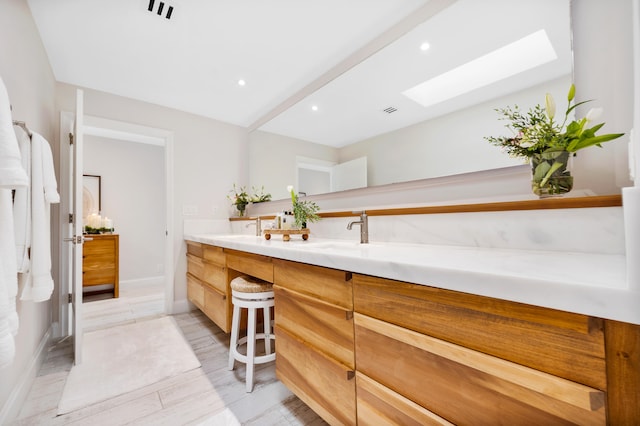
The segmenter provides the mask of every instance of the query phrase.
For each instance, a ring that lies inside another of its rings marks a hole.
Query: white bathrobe
[[[30,183],[28,177],[22,166],[17,140],[13,127],[9,97],[4,83],[0,77],[0,369],[11,364],[15,355],[15,347],[14,336],[17,332],[18,324],[15,302],[17,291],[17,267],[16,263],[11,190],[26,186]]]
[[[51,273],[50,218],[50,204],[60,202],[54,170],[53,159],[49,142],[37,133],[33,131],[31,145],[31,249],[29,274],[21,294],[21,300],[31,300],[38,302],[49,300],[54,287],[54,283]]]
[[[31,243],[31,198],[30,187],[16,188],[13,203],[13,209],[15,236],[17,267],[17,271],[22,274],[21,279],[26,276],[30,266],[29,251]],[[31,139],[25,130],[19,127],[15,128],[22,159],[22,165],[29,176],[31,172]]]

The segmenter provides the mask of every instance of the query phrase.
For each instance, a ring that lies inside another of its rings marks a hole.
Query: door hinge
[[[72,145],[74,144],[74,137],[73,133],[69,133],[69,144]]]
[[[68,295],[68,303],[72,303],[72,295],[70,292]]]
[[[69,213],[68,223],[73,224],[74,222],[74,215],[73,213]]]

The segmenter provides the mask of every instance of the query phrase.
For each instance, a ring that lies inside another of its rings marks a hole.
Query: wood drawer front
[[[442,417],[456,424],[565,424],[602,425],[606,423],[604,392],[517,364],[428,336],[359,314],[355,314],[356,352],[356,363],[358,371]]]
[[[375,381],[360,372],[356,372],[357,404],[357,411],[358,425],[366,426],[391,425],[421,426],[440,425],[453,426],[453,424],[429,411],[415,403]]]
[[[193,256],[194,255],[187,254],[187,272],[199,279],[202,280],[204,279],[204,264],[201,258]]]
[[[203,281],[210,285],[219,291],[225,294],[228,294],[227,287],[227,276],[225,267],[210,263],[205,260],[202,262],[203,266]]]
[[[276,325],[275,329],[277,346],[276,367],[277,377],[304,402],[327,422],[332,425],[356,425],[356,393],[354,375],[353,371],[313,348]]]
[[[220,247],[208,245],[203,245],[203,254],[201,257],[206,260],[217,265],[224,267],[226,264],[224,249]]]
[[[355,369],[354,347],[353,312],[337,306],[274,285],[275,301],[275,324],[282,328],[352,369]]]
[[[273,283],[273,267],[272,260],[270,257],[249,253],[232,250],[225,250],[226,256],[226,264],[228,268],[263,280],[269,282]]]
[[[204,299],[204,308],[202,309],[206,316],[208,317],[226,333],[230,332],[231,315],[229,299],[225,294],[218,291],[206,285],[203,285]]]
[[[603,320],[582,315],[425,286],[354,274],[354,297],[355,311],[435,337],[483,352],[602,390],[606,390],[605,352],[604,343]]]
[[[351,274],[343,271],[300,263],[287,261],[278,259],[274,259],[274,273],[275,283],[281,287],[314,297],[324,301],[344,308],[347,310],[353,310],[353,290],[351,280]]]
[[[203,256],[203,246],[201,243],[189,241],[186,241],[187,245],[187,254],[190,254],[194,256],[202,258]]]
[[[83,286],[97,285],[106,284],[115,284],[116,280],[116,270],[114,266],[99,266],[99,267],[87,269],[83,268]]]
[[[190,274],[187,274],[187,295],[189,300],[196,305],[199,309],[203,309],[205,304],[204,296],[204,292],[202,283],[195,277]]]

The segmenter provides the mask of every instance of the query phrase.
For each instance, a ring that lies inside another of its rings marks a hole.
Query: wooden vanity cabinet
[[[354,293],[357,374],[371,387],[382,387],[387,393],[398,394],[440,417],[455,424],[571,424],[606,425],[606,376],[604,327],[601,319],[489,298],[361,275],[354,275]],[[358,416],[364,415],[370,403],[358,392]]]
[[[277,377],[311,408],[330,424],[356,424],[356,398],[353,314],[353,299],[351,274],[338,270],[274,259],[275,329],[277,346],[276,367]]]
[[[187,298],[226,333],[230,332],[231,326],[232,311],[231,294],[224,250],[219,247],[188,241],[187,246]]]

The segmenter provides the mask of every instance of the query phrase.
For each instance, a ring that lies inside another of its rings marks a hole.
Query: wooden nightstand
[[[91,235],[86,236],[87,240],[83,243],[83,287],[112,284],[114,285],[114,296],[116,299],[119,295],[119,235],[113,234]]]

